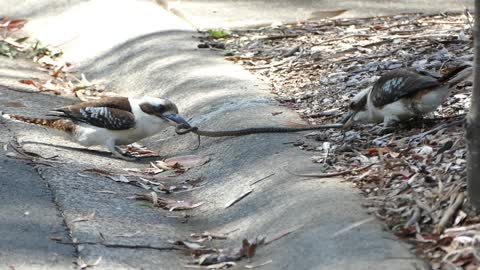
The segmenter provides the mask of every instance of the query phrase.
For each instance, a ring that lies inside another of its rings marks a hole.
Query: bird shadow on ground
[[[58,148],[70,151],[74,151],[95,156],[100,157],[110,158],[114,160],[128,161],[119,158],[113,157],[111,152],[101,150],[84,148],[78,147],[74,147],[56,144],[47,143],[31,141],[26,141],[21,143],[24,145],[28,145],[29,144],[46,146],[51,147]],[[148,164],[153,161],[169,158],[183,154],[192,154],[189,152],[185,152],[183,153],[177,153],[173,155],[172,154],[168,155],[164,155],[148,156],[138,157],[134,160],[128,162],[133,162],[143,164]]]

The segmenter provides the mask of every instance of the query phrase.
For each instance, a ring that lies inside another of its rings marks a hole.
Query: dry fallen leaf
[[[204,204],[202,203],[204,202],[194,203],[191,201],[175,201],[177,202],[170,203],[165,206],[169,211],[180,210],[188,210],[196,208]]]
[[[137,193],[134,198],[138,200],[145,200],[150,202],[156,206],[157,206],[161,207],[170,211],[179,210],[190,210],[198,207],[202,205],[203,203],[204,202],[195,203],[191,201],[175,200],[169,198],[161,197],[155,192],[150,192],[146,193]]]
[[[180,241],[180,240],[178,241],[174,241],[173,244],[176,245],[181,245],[187,247],[188,249],[195,250],[204,249],[207,247],[202,245],[201,245],[197,243],[192,242],[183,240],[184,241]]]
[[[206,231],[200,234],[194,233],[193,233],[189,236],[196,239],[206,239],[210,240],[215,239],[219,239],[224,240],[228,238],[227,234],[217,233],[213,233]]]
[[[129,183],[132,182],[123,175],[114,176],[110,175],[107,175],[107,179],[108,178],[115,181],[116,182]]]
[[[31,79],[23,79],[18,81],[23,84],[31,85],[35,86],[37,84]]]
[[[81,269],[85,269],[91,267],[97,266],[101,262],[102,258],[100,255],[93,263],[88,263],[84,261],[82,257],[78,257],[76,263],[80,270]]]
[[[234,262],[222,262],[222,263],[207,265],[208,266],[196,265],[185,265],[183,266],[187,268],[204,269],[223,269],[227,268],[231,266],[235,266],[237,264]]]
[[[5,29],[9,31],[15,31],[19,30],[24,27],[24,26],[28,21],[25,19],[12,19],[10,20],[6,18],[2,18],[1,20],[0,18],[0,29],[4,28]]]
[[[89,214],[86,214],[76,218],[71,221],[73,223],[78,222],[82,222],[91,220],[95,218],[95,211]]]
[[[176,166],[179,166],[184,169],[189,169],[194,167],[198,167],[208,162],[211,159],[207,156],[191,155],[187,155],[185,156],[181,156],[170,158],[164,160],[166,166],[173,168]]]

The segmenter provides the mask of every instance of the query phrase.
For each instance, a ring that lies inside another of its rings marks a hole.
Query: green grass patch
[[[231,33],[229,31],[222,29],[211,29],[206,32],[210,35],[209,36],[215,39],[225,38],[230,36]]]

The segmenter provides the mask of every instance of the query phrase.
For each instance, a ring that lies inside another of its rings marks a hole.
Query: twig
[[[375,163],[371,163],[371,164],[358,168],[351,170],[347,170],[339,172],[326,173],[314,174],[299,174],[292,172],[291,172],[286,169],[285,169],[287,173],[288,173],[295,176],[304,177],[324,178],[339,176],[346,175],[359,172],[364,170],[374,165],[375,165]]]
[[[453,216],[462,205],[464,201],[465,197],[465,193],[463,192],[458,194],[455,200],[449,207],[445,212],[441,219],[439,223],[437,224],[435,229],[436,233],[442,233],[447,225],[451,220]]]
[[[258,40],[274,40],[288,38],[295,38],[299,36],[300,35],[294,34],[288,34],[284,35],[275,35],[271,36],[263,37],[258,38]]]
[[[260,66],[250,67],[245,67],[245,69],[250,70],[266,69],[275,67],[280,66],[286,63],[291,59],[289,58],[285,58],[285,59],[277,63],[273,64]]]
[[[276,174],[274,173],[272,173],[264,177],[249,184],[251,186],[252,186],[272,176]]]
[[[418,206],[416,206],[413,213],[412,217],[407,221],[403,227],[406,228],[408,228],[413,225],[417,222],[421,215],[421,208]]]
[[[372,221],[375,220],[375,217],[370,217],[372,218],[367,218],[363,220],[356,222],[338,231],[333,234],[333,237],[335,237],[339,235],[343,234],[355,228],[364,224]]]
[[[476,231],[480,229],[480,223],[476,223],[478,224],[467,225],[467,226],[451,228],[447,229],[444,231],[444,235],[449,236],[454,236],[460,233],[472,230],[472,231]]]
[[[228,262],[224,262],[208,265],[196,265],[190,264],[184,265],[182,266],[188,268],[203,269],[223,269],[226,267],[235,266],[236,264],[237,263],[230,261],[226,261]]]
[[[314,44],[316,46],[328,43],[345,39],[355,37],[372,37],[372,35],[368,34],[349,34],[351,35],[346,35],[341,37],[328,39],[318,43]]]
[[[462,119],[460,120],[451,122],[451,123],[446,124],[442,124],[430,130],[419,134],[415,136],[409,140],[409,143],[411,143],[415,141],[420,140],[427,136],[428,135],[435,133],[443,129],[445,129],[456,125],[465,121]]]
[[[270,239],[267,241],[265,241],[264,245],[267,245],[288,235],[304,227],[304,225],[298,225],[296,226],[278,234],[274,236]]]
[[[269,264],[273,262],[274,261],[270,259],[270,260],[267,261],[259,264],[251,265],[245,265],[245,268],[250,269],[258,268],[265,265]]]
[[[225,208],[225,209],[230,207],[238,202],[247,196],[254,191],[252,190],[254,189],[251,189],[245,192],[235,199],[226,204],[224,208]]]

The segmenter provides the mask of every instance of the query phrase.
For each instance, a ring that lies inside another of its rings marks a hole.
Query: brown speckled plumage
[[[13,115],[8,115],[11,119],[27,123],[33,124],[50,128],[65,132],[69,134],[73,133],[75,129],[75,124],[68,120],[62,119],[50,119],[36,118],[23,116]]]

